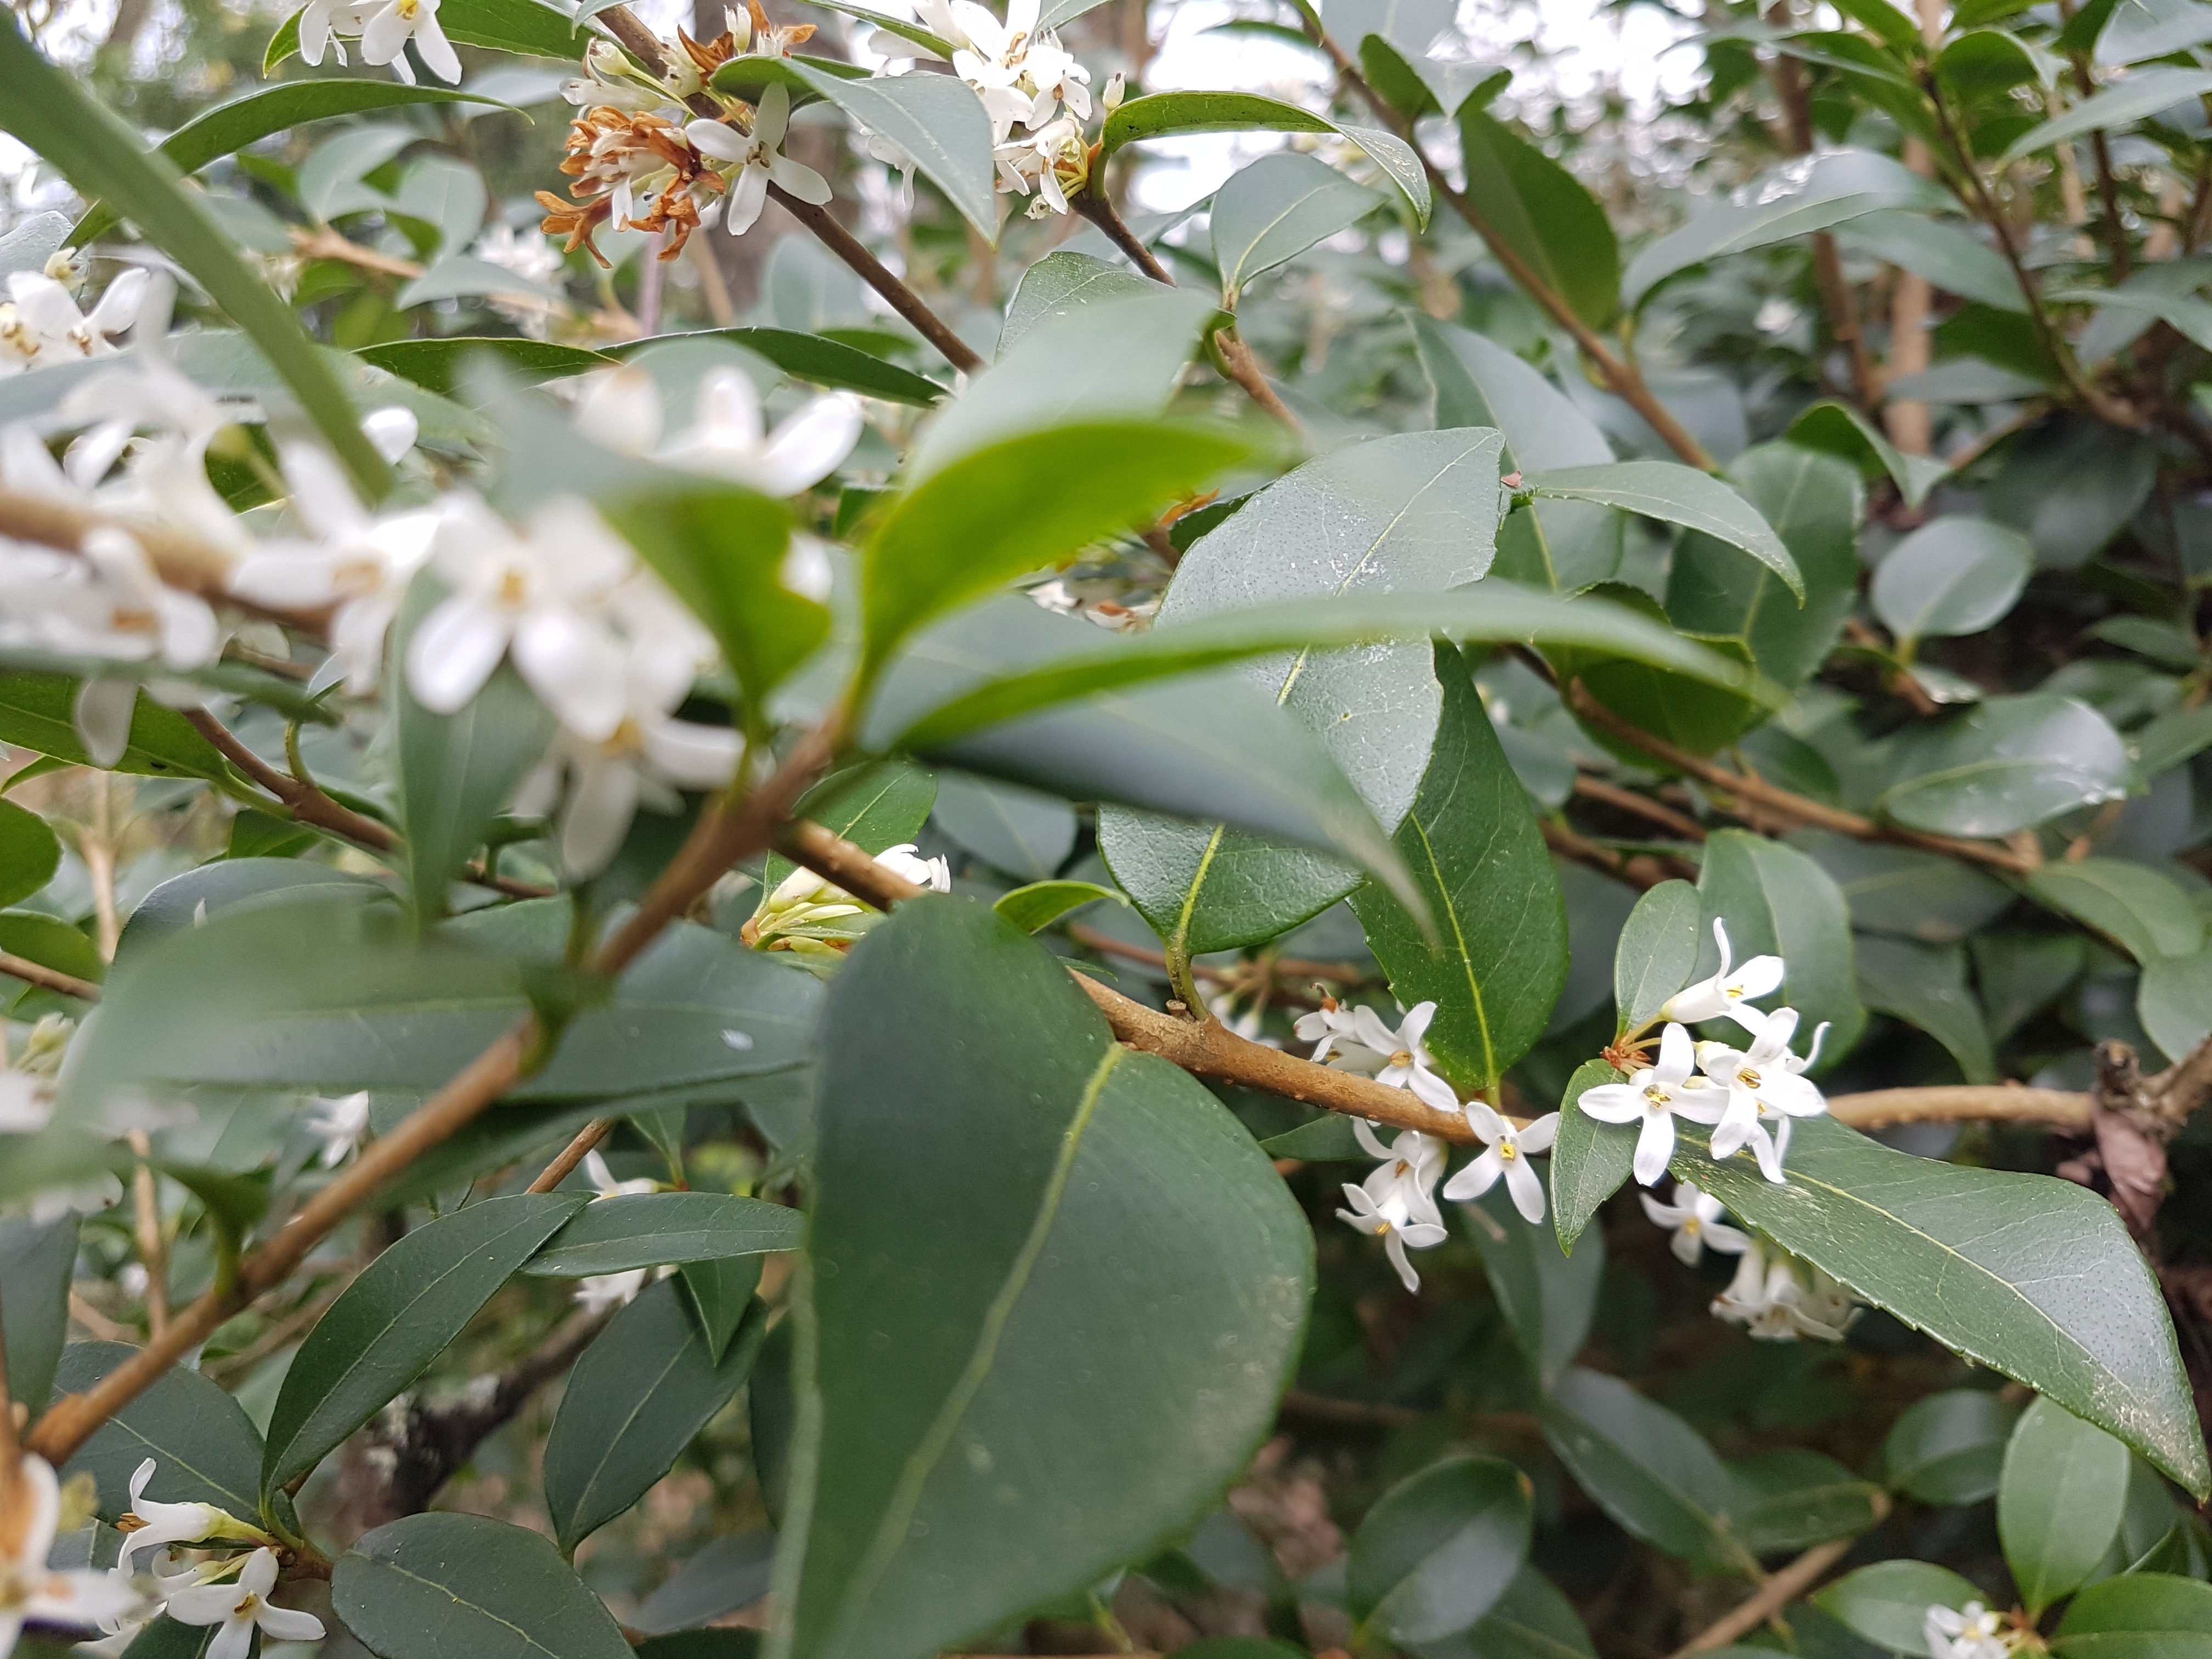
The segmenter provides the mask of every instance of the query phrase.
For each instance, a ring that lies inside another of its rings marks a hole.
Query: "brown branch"
[[[400,837],[387,826],[343,805],[312,783],[306,783],[270,765],[204,709],[185,710],[185,719],[241,773],[276,797],[295,820],[327,831],[374,851],[391,852],[400,845]]]
[[[69,1316],[87,1331],[94,1340],[136,1344],[139,1334],[135,1328],[112,1319],[90,1304],[73,1285],[68,1293],[67,1304]]]
[[[1751,775],[1738,773],[1695,756],[1641,729],[1599,702],[1577,679],[1568,690],[1569,704],[1580,719],[1730,795],[1809,825],[1859,840],[1907,845],[2019,874],[2036,867],[2034,862],[2017,851],[1983,842],[1920,832],[1887,824],[1796,794]]]
[[[1938,1085],[1905,1087],[1832,1097],[1828,1101],[1829,1115],[1856,1129],[1869,1130],[1915,1122],[1990,1121],[2036,1124],[2073,1133],[2086,1133],[2091,1122],[2092,1098],[2089,1094],[2006,1084],[1992,1085]]]
[[[1631,790],[1586,775],[1578,775],[1574,781],[1573,793],[1583,797],[1645,818],[1686,840],[1702,843],[1707,837],[1704,828],[1686,817]]]
[[[5,951],[0,951],[0,974],[87,1002],[97,1003],[101,994],[98,985]]]
[[[1690,1656],[1729,1646],[1779,1613],[1781,1610],[1820,1580],[1851,1548],[1856,1538],[1832,1540],[1808,1549],[1786,1566],[1765,1579],[1754,1594],[1677,1650],[1668,1659],[1690,1659]],[[1886,1515],[1890,1505],[1886,1496],[1878,1492],[1871,1495],[1877,1521]]]
[[[1307,436],[1302,424],[1268,382],[1254,354],[1233,326],[1218,330],[1212,339],[1218,362],[1228,369],[1229,376],[1263,410],[1285,427],[1291,434],[1303,441]]]
[[[0,536],[81,555],[87,535],[100,529],[117,529],[127,533],[149,559],[165,586],[235,605],[227,587],[234,562],[231,555],[221,546],[131,515],[100,512],[40,495],[0,489]],[[296,623],[303,619],[296,613],[259,611],[256,613]],[[319,626],[320,613],[314,613],[312,625]]]
[[[1856,300],[1843,270],[1839,252],[1831,233],[1815,232],[1811,240],[1816,283],[1832,337],[1846,348],[1850,364],[1854,400],[1863,412],[1871,410],[1881,392],[1881,373],[1867,346]],[[1811,155],[1814,147],[1808,89],[1802,64],[1794,58],[1778,52],[1767,64],[1767,73],[1784,114],[1787,135],[1793,155]],[[1769,9],[1769,21],[1788,27],[1787,3],[1778,3]]]
[[[1094,176],[1090,187],[1070,203],[1076,211],[1100,228],[1145,276],[1157,283],[1170,287],[1176,286],[1173,277],[1149,247],[1126,222],[1106,192],[1103,179]]]
[[[1624,853],[1582,836],[1555,817],[1540,818],[1538,824],[1548,848],[1554,853],[1607,877],[1646,890],[1670,878],[1696,878],[1696,867],[1684,860],[1669,855]]]
[[[426,269],[419,264],[367,248],[326,226],[312,231],[295,227],[290,235],[296,252],[307,258],[325,259],[348,264],[362,269],[407,280],[422,277]]]
[[[158,1339],[168,1323],[167,1252],[161,1226],[157,1179],[149,1162],[151,1148],[149,1133],[143,1128],[129,1130],[126,1139],[137,1161],[132,1172],[131,1189],[135,1243],[147,1281],[143,1301],[149,1333]]]
[[[586,1125],[526,1189],[531,1194],[544,1194],[555,1190],[611,1131],[619,1119],[611,1116],[594,1119]]]

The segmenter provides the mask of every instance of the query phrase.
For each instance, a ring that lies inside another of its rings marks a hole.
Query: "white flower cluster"
[[[1713,1127],[1710,1150],[1716,1161],[1725,1160],[1748,1146],[1766,1179],[1781,1184],[1793,1119],[1826,1112],[1825,1097],[1803,1073],[1816,1061],[1825,1024],[1815,1031],[1811,1048],[1802,1058],[1790,1050],[1799,1017],[1789,1007],[1767,1014],[1750,1005],[1783,983],[1786,966],[1779,956],[1759,956],[1733,969],[1725,927],[1717,919],[1713,929],[1722,955],[1718,972],[1670,997],[1656,1018],[1664,1024],[1656,1063],[1636,1069],[1626,1082],[1589,1087],[1580,1097],[1580,1109],[1602,1122],[1641,1125],[1632,1166],[1636,1180],[1647,1187],[1659,1182],[1674,1152],[1676,1115]],[[1717,1018],[1730,1019],[1752,1035],[1747,1050],[1715,1041],[1692,1042],[1687,1026]]]
[[[440,0],[309,0],[298,16],[297,32],[301,59],[310,66],[319,65],[327,46],[342,66],[347,60],[340,35],[358,35],[362,60],[372,66],[391,65],[400,80],[410,85],[416,82],[404,51],[410,41],[431,72],[447,83],[458,84],[462,77],[462,66],[438,19]]]
[[[1423,1040],[1437,1011],[1434,1001],[1416,1005],[1394,1031],[1370,1007],[1346,1008],[1330,1000],[1296,1022],[1297,1036],[1316,1044],[1310,1059],[1410,1092],[1437,1110],[1462,1112],[1486,1149],[1443,1184],[1443,1199],[1469,1203],[1503,1180],[1516,1207],[1530,1224],[1541,1222],[1546,1213],[1545,1188],[1527,1158],[1549,1152],[1558,1133],[1559,1114],[1552,1112],[1519,1128],[1483,1101],[1460,1102],[1449,1084],[1438,1075]],[[1419,1291],[1419,1279],[1406,1253],[1441,1244],[1447,1236],[1432,1189],[1446,1167],[1449,1143],[1419,1129],[1402,1130],[1386,1148],[1368,1121],[1356,1120],[1352,1127],[1362,1148],[1381,1162],[1364,1183],[1343,1185],[1349,1207],[1337,1215],[1358,1230],[1383,1238],[1386,1254],[1409,1291]]]
[[[8,302],[0,303],[0,379],[33,367],[72,360],[112,356],[117,349],[112,337],[126,331],[135,324],[149,279],[147,271],[134,269],[114,280],[89,313],[81,311],[68,286],[52,276],[19,271],[8,276]]]
[[[1761,1237],[1753,1237],[1743,1252],[1737,1271],[1728,1289],[1711,1304],[1713,1314],[1725,1322],[1743,1326],[1752,1337],[1765,1340],[1792,1340],[1807,1337],[1826,1341],[1840,1341],[1861,1310],[1849,1291],[1822,1271]]]
[[[1938,1603],[1927,1608],[1922,1632],[1930,1659],[2008,1659],[2021,1644],[2020,1632],[2009,1627],[2002,1614],[1971,1600],[1959,1610]]]

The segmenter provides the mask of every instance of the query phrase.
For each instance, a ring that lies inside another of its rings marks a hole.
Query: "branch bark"
[[[1691,1656],[1729,1646],[1767,1621],[1823,1577],[1848,1553],[1856,1540],[1855,1537],[1831,1540],[1809,1548],[1786,1566],[1766,1578],[1755,1593],[1676,1650],[1668,1659],[1691,1659]],[[1887,1514],[1888,1504],[1887,1498],[1876,1493],[1877,1519]]]
[[[0,974],[89,1003],[97,1003],[101,997],[99,986],[10,953],[0,952]]]

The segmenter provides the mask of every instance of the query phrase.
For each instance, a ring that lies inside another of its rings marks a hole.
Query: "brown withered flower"
[[[570,177],[573,204],[544,191],[538,198],[550,210],[541,227],[547,234],[568,237],[568,247],[585,246],[603,266],[608,264],[591,240],[599,223],[668,234],[659,258],[673,259],[702,222],[702,206],[726,189],[722,179],[709,169],[678,127],[660,116],[601,106],[587,110],[573,122],[561,171]]]

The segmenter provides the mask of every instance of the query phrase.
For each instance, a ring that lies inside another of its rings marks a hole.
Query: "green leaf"
[[[1744,550],[1779,576],[1802,606],[1806,596],[1804,580],[1788,546],[1750,502],[1724,483],[1678,463],[1647,459],[1547,471],[1528,477],[1523,488],[1534,497],[1594,501],[1684,526]]]
[[[2212,946],[2186,957],[2156,957],[2146,960],[2138,988],[2136,1007],[2138,1019],[2160,1049],[2172,1061],[2188,1055],[2212,1033]]]
[[[1438,1462],[1390,1487],[1367,1513],[1351,1541],[1347,1583],[1348,1602],[1361,1633],[1402,1644],[1426,1643],[1467,1631],[1490,1612],[1526,1559],[1531,1528],[1528,1482],[1514,1465],[1495,1457],[1460,1456]]]
[[[1572,1246],[1571,1254],[1554,1246],[1554,1237],[1540,1224],[1529,1224],[1516,1212],[1501,1182],[1475,1202],[1458,1206],[1463,1230],[1481,1255],[1492,1290],[1539,1385],[1549,1389],[1573,1362],[1588,1338],[1603,1275],[1606,1253],[1602,1231],[1588,1234]]]
[[[1864,842],[1822,831],[1792,833],[1790,843],[1814,856],[1838,884],[1856,929],[1938,943],[1952,943],[1979,931],[2014,901],[2014,890],[1955,860],[1897,846]]]
[[[1911,1659],[1923,1659],[1928,1646],[1923,1630],[1929,1607],[1942,1605],[1955,1609],[1984,1598],[1977,1586],[1948,1569],[1922,1560],[1899,1558],[1860,1568],[1814,1593],[1811,1601],[1866,1641]]]
[[[979,902],[953,896],[904,907],[860,943],[834,982],[823,1039],[810,1323],[799,1342],[800,1429],[778,1590],[798,1659],[837,1651],[929,1655],[1148,1553],[1216,1503],[1267,1432],[1297,1353],[1311,1273],[1311,1230],[1249,1134],[1203,1086],[1161,1060],[1118,1047],[1097,1010],[1052,957]],[[1085,1333],[1141,1319],[1143,1346],[1087,1342]]]
[[[1630,1178],[1638,1133],[1635,1127],[1603,1123],[1577,1109],[1577,1103],[1587,1088],[1625,1081],[1625,1075],[1601,1058],[1583,1061],[1571,1075],[1560,1104],[1561,1121],[1551,1158],[1551,1186],[1554,1226],[1562,1249],[1571,1250],[1599,1208]],[[1662,884],[1688,889],[1686,882]]]
[[[1334,122],[1295,105],[1249,92],[1173,91],[1129,100],[1105,119],[1093,167],[1095,176],[1118,149],[1128,143],[1208,132],[1269,131],[1339,134],[1359,148],[1404,195],[1419,228],[1426,228],[1432,204],[1427,176],[1415,151],[1395,134],[1372,128]]]
[[[72,1213],[46,1223],[21,1218],[0,1221],[0,1316],[4,1316],[3,1351],[9,1396],[35,1420],[46,1407],[64,1346],[70,1318],[68,1303],[78,1247],[79,1218]]]
[[[1746,1548],[1759,1556],[1799,1551],[1815,1544],[1864,1532],[1879,1523],[1887,1509],[1880,1486],[1859,1478],[1827,1455],[1805,1449],[1786,1448],[1734,1459],[1726,1466],[1737,1490],[1731,1517],[1736,1534]]]
[[[1194,625],[1235,626],[1231,613],[1270,600],[1326,597],[1340,602],[1361,591],[1428,595],[1474,580],[1489,567],[1498,504],[1498,434],[1489,428],[1395,435],[1348,446],[1307,464],[1261,491],[1188,551],[1167,592],[1152,639],[1164,641]],[[1100,822],[1100,849],[1125,890],[1174,951],[1201,952],[1264,939],[1318,912],[1357,884],[1346,866],[1242,842],[1223,846],[1220,829],[1150,829],[1123,813],[1103,813]],[[1419,643],[1376,650],[1299,651],[1251,661],[1240,674],[1315,734],[1386,828],[1403,819],[1425,772],[1442,702],[1429,647]]]
[[[574,64],[579,62],[594,36],[562,11],[534,0],[445,0],[437,15],[440,26],[453,42],[522,55],[550,58]],[[294,14],[279,27],[264,52],[263,72],[265,76],[298,52],[298,13]]]
[[[1595,1651],[1580,1617],[1571,1602],[1533,1566],[1522,1566],[1482,1620],[1466,1636],[1424,1645],[1425,1659],[1595,1659]]]
[[[2185,102],[2192,102],[2212,88],[2212,71],[2163,67],[2137,70],[2110,84],[2067,111],[2023,134],[2008,146],[2000,161],[2008,163],[2081,135],[2126,126]]]
[[[919,407],[931,407],[949,395],[943,385],[849,343],[819,334],[768,326],[742,326],[649,337],[605,347],[602,356],[619,361],[652,347],[679,343],[726,341],[760,356],[791,377],[829,387],[854,391],[871,398]],[[433,343],[411,341],[408,348]]]
[[[2146,967],[2162,957],[2187,957],[2195,954],[2204,941],[2203,924],[2187,891],[2158,870],[2124,860],[2094,857],[2040,865],[2026,878],[2028,894],[2049,908],[2090,927],[2116,942]]]
[[[1616,950],[1613,973],[1618,1036],[1648,1024],[1666,1001],[1691,981],[1708,932],[1698,890],[1679,878],[1659,884],[1640,896],[1622,930]]]
[[[1836,230],[1837,243],[1846,252],[1899,264],[1944,291],[1997,310],[2024,314],[2027,307],[2017,279],[2000,253],[1952,222],[1899,210],[1885,210],[1856,218]],[[1899,454],[1905,477],[1891,467],[1910,503],[1917,506],[1924,496],[1928,482],[1948,471],[1938,458]],[[1879,430],[1851,411],[1872,441]],[[1815,409],[1842,409],[1846,405],[1826,404]]]
[[[579,1359],[568,1379],[545,1443],[544,1469],[546,1499],[559,1542],[568,1553],[598,1528],[627,1510],[668,1472],[684,1449],[745,1382],[768,1328],[764,1307],[717,1363],[706,1333],[684,1305],[676,1281],[665,1279],[644,1288],[614,1319]]]
[[[1359,1144],[1352,1119],[1336,1113],[1324,1113],[1291,1130],[1261,1141],[1261,1148],[1273,1158],[1295,1158],[1310,1162],[1371,1162],[1371,1156]]]
[[[87,201],[104,198],[199,283],[216,306],[247,332],[276,370],[365,495],[378,500],[391,486],[391,470],[363,434],[343,388],[315,350],[297,315],[253,272],[168,158],[150,153],[117,117],[86,95],[70,75],[47,62],[10,18],[0,29],[0,126],[52,162]]]
[[[872,854],[913,842],[930,816],[937,793],[937,781],[931,773],[902,760],[881,760],[854,766],[824,779],[801,798],[793,816],[817,823]],[[765,864],[762,889],[763,898],[798,866],[772,854]]]
[[[1074,811],[1064,800],[1035,792],[988,783],[955,773],[940,777],[933,820],[939,829],[961,848],[1006,874],[1035,881],[1050,880],[1069,857],[1079,830]]]
[[[355,355],[368,363],[441,397],[453,397],[461,386],[461,365],[477,354],[496,356],[509,371],[532,382],[588,373],[605,367],[614,360],[612,354],[575,346],[519,337],[461,336],[386,342],[358,349]],[[379,83],[313,82],[304,84],[374,85]]]
[[[1698,887],[1705,905],[1698,962],[1692,980],[1719,971],[1718,948],[1712,936],[1712,920],[1723,919],[1737,963],[1759,954],[1779,954],[1789,967],[1780,999],[1801,1013],[1801,1028],[1808,1033],[1821,1022],[1832,1025],[1821,1054],[1830,1062],[1850,1050],[1865,1025],[1865,1016],[1856,986],[1853,944],[1847,908],[1832,878],[1813,860],[1794,848],[1742,830],[1716,831],[1706,842]]]
[[[467,1653],[473,1659],[629,1659],[633,1651],[601,1601],[563,1561],[551,1540],[525,1528],[471,1514],[428,1513],[407,1516],[365,1534],[337,1560],[331,1579],[331,1604],[348,1631],[380,1655]]]
[[[1638,308],[1670,277],[1712,259],[1793,240],[1876,210],[1902,208],[1942,208],[1948,201],[1939,190],[1893,159],[1872,151],[1846,149],[1785,161],[1639,251],[1622,279],[1624,300]]]
[[[1492,238],[1500,241],[1590,327],[1601,327],[1611,320],[1620,304],[1621,276],[1618,243],[1603,208],[1576,178],[1543,152],[1470,101],[1461,106],[1457,118],[1467,186],[1465,195]]]
[[[682,1263],[678,1273],[693,1312],[708,1337],[709,1355],[718,1364],[726,1355],[753,1303],[763,1263],[757,1255]]]
[[[2069,810],[2124,798],[2130,785],[2128,756],[2120,738],[2103,716],[2075,698],[2041,694],[1992,698],[1941,725],[1914,729],[1900,741],[1895,752],[1896,777],[1876,803],[1884,814],[1908,827],[1954,836],[2000,837],[2033,826]]]
[[[2094,1571],[2119,1528],[2126,1502],[2129,1477],[2129,1451],[2119,1441],[2045,1398],[2033,1401],[2015,1427],[2007,1447],[1997,1496],[1997,1525],[2007,1560],[2031,1618],[2079,1586]]]
[[[1898,938],[1862,936],[1856,940],[1856,974],[1861,996],[1868,1008],[1895,1017],[1935,1037],[1953,1057],[1967,1083],[1995,1084],[2000,1075],[1981,1010],[1967,984],[1966,949],[1955,941],[1941,944]]]
[[[478,94],[439,87],[422,87],[363,79],[331,78],[299,81],[259,89],[197,114],[165,137],[157,148],[183,174],[191,175],[214,161],[242,149],[262,139],[308,123],[374,110],[416,105],[466,102],[512,110],[512,106]],[[68,234],[69,246],[89,246],[112,229],[119,216],[104,202],[92,202]]]
[[[1996,1493],[2008,1441],[2021,1413],[1993,1391],[1960,1388],[1923,1397],[1899,1416],[1883,1444],[1882,1462],[1885,1479],[1894,1489],[1924,1503],[1957,1506],[1978,1502]]]
[[[91,764],[71,719],[81,682],[60,674],[11,671],[0,673],[0,740],[76,765]],[[128,746],[112,770],[143,775],[229,779],[232,773],[220,752],[179,714],[141,694],[134,708]]]
[[[992,246],[996,245],[999,221],[990,120],[972,89],[954,76],[923,74],[851,78],[801,59],[790,59],[791,70],[819,96],[834,103],[861,126],[895,143],[913,157],[916,167]]]
[[[872,673],[919,624],[983,594],[1014,576],[1071,554],[1102,537],[1157,518],[1160,509],[1192,494],[1249,453],[1243,443],[1216,429],[1159,421],[1125,420],[1058,427],[998,441],[947,464],[888,507],[864,550],[865,666]],[[1088,458],[1071,471],[1071,456]]]
[[[521,1271],[532,1275],[581,1278],[670,1264],[718,1260],[799,1248],[805,1225],[801,1212],[766,1200],[707,1191],[624,1194],[591,1202],[545,1241]]]
[[[1872,609],[1907,653],[1920,639],[1975,634],[1993,625],[2012,610],[2033,568],[2034,550],[2020,533],[1983,518],[1956,514],[1937,518],[1902,538],[1884,559],[1869,586]]]
[[[1393,837],[1434,922],[1434,938],[1386,890],[1364,884],[1350,896],[1352,906],[1401,1006],[1434,1000],[1437,1010],[1425,1039],[1444,1075],[1467,1093],[1488,1091],[1542,1035],[1565,979],[1568,963],[1566,915],[1555,866],[1463,657],[1450,647],[1436,647],[1436,675],[1443,688],[1443,709],[1421,788]]]
[[[1703,1131],[1686,1127],[1674,1170],[1711,1193],[1743,1221],[1956,1352],[2024,1382],[2112,1431],[2191,1492],[2212,1490],[2212,1480],[2161,1295],[2111,1205],[2083,1188],[2048,1177],[1961,1167],[1894,1152],[1826,1117],[1799,1120],[1790,1151],[1788,1186],[1768,1184],[1745,1157],[1717,1165],[1705,1156]]]
[[[13,905],[37,893],[52,879],[60,863],[60,842],[42,817],[12,802],[0,801],[0,907]]]
[[[158,1464],[146,1494],[159,1503],[209,1503],[246,1518],[258,1513],[262,1441],[243,1410],[226,1391],[195,1370],[172,1368],[104,1424],[63,1467],[63,1480],[89,1472],[97,1484],[100,1517],[112,1524],[131,1509],[129,1481],[140,1462],[151,1456]],[[83,1392],[139,1351],[121,1342],[72,1343],[64,1350],[54,1379],[57,1395]]]
[[[1676,1414],[1643,1396],[1620,1380],[1583,1369],[1570,1369],[1559,1376],[1538,1410],[1547,1439],[1583,1489],[1625,1530],[1662,1550],[1698,1564],[1750,1573],[1757,1565],[1732,1533],[1729,1515],[1737,1491],[1728,1471],[1706,1441]]]
[[[1065,317],[1083,307],[1151,292],[1157,286],[1147,279],[1090,255],[1064,250],[1050,252],[1025,270],[1009,303],[999,338],[997,356],[1001,358],[1034,327],[1048,320]]]
[[[954,44],[910,21],[845,0],[814,0],[823,8],[854,18],[924,48],[941,58],[949,60],[956,49]]]
[[[2070,1603],[2051,1639],[2051,1649],[2063,1659],[2201,1659],[2212,1647],[2212,1587],[2194,1579],[2161,1572],[2138,1572],[2107,1579],[2083,1589]]]
[[[582,1204],[574,1194],[522,1194],[477,1202],[408,1232],[354,1279],[308,1334],[287,1372],[271,1414],[261,1474],[262,1492],[272,1492],[314,1468],[323,1457],[427,1370],[495,1293]]]
[[[1379,204],[1381,198],[1314,156],[1280,150],[1261,157],[1232,175],[1214,194],[1210,216],[1212,244],[1224,306],[1234,310],[1245,287],[1258,276],[1283,264],[1361,220]]]
[[[1050,880],[1032,883],[1004,894],[994,903],[994,909],[1026,933],[1034,933],[1085,905],[1103,899],[1127,902],[1116,890],[1085,881]]]
[[[80,929],[44,914],[24,910],[0,911],[0,951],[96,984],[105,979],[108,969],[94,942]]]
[[[1683,536],[1671,562],[1664,607],[1674,626],[1703,640],[1738,643],[1763,674],[1780,685],[1795,688],[1819,671],[1857,600],[1861,567],[1856,550],[1863,491],[1848,465],[1794,444],[1775,442],[1748,449],[1729,464],[1729,478],[1783,540],[1807,585],[1802,605],[1793,604],[1771,570],[1746,564],[1728,544],[1698,532]]]

